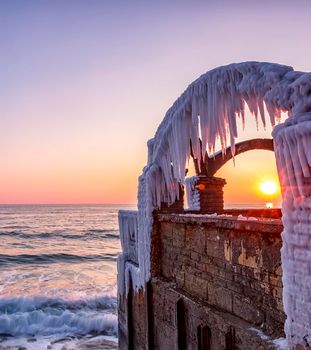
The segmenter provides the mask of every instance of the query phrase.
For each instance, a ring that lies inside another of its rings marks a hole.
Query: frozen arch
[[[234,154],[235,142],[237,135],[237,116],[244,120],[245,104],[247,104],[251,112],[255,116],[256,120],[260,117],[264,125],[266,124],[265,105],[267,109],[272,127],[279,120],[282,112],[287,112],[291,115],[309,110],[311,106],[311,90],[310,75],[300,72],[296,72],[290,67],[269,63],[247,62],[217,68],[204,74],[192,83],[176,101],[166,114],[153,139],[148,142],[149,155],[144,174],[155,179],[150,185],[152,206],[159,207],[161,202],[173,203],[178,195],[178,188],[175,181],[183,183],[185,167],[190,155],[189,141],[191,140],[194,157],[198,159],[200,164],[200,139],[202,143],[202,148],[214,152],[216,140],[219,140],[223,150],[230,142]]]
[[[293,307],[303,296],[303,303],[307,303],[311,310],[311,295],[308,288],[308,280],[302,276],[298,290],[295,274],[301,273],[298,262],[308,264],[310,273],[311,255],[307,250],[311,235],[311,223],[309,216],[311,209],[311,186],[310,177],[311,155],[311,73],[295,72],[291,67],[270,63],[246,62],[217,68],[204,74],[191,84],[167,112],[153,139],[148,142],[148,162],[139,179],[138,198],[138,214],[135,220],[128,214],[120,213],[120,218],[129,215],[129,220],[120,220],[121,238],[124,251],[126,252],[127,238],[122,235],[130,226],[137,231],[138,250],[137,265],[127,264],[125,254],[119,256],[119,271],[125,271],[119,274],[119,287],[121,291],[131,272],[134,288],[143,287],[150,278],[150,236],[153,222],[152,211],[159,208],[162,202],[169,204],[173,203],[179,195],[179,185],[184,183],[186,165],[190,156],[190,141],[194,155],[200,165],[201,149],[214,152],[215,144],[219,139],[223,151],[229,143],[234,153],[237,134],[236,117],[244,118],[246,103],[256,119],[260,118],[265,126],[266,121],[265,106],[272,126],[279,120],[282,112],[287,112],[289,117],[286,123],[277,126],[274,131],[276,161],[283,194],[283,220],[284,224],[282,258],[284,277],[284,305],[287,316],[286,333],[290,344],[303,344],[304,339],[310,337],[309,344],[311,343],[311,311],[306,316],[306,311]],[[306,290],[301,297],[300,289]]]

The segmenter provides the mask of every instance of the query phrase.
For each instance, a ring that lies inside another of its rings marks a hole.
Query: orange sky
[[[23,150],[18,150],[11,162],[1,173],[1,196],[3,203],[130,203],[136,203],[137,179],[146,161],[146,153],[147,149],[143,143],[134,156],[126,151],[126,146],[122,143],[115,145],[114,151],[118,154],[118,158],[103,152],[105,161],[94,164],[94,159],[101,159],[101,149],[96,146],[91,150],[77,152],[73,149],[70,157],[66,158],[57,152],[39,151],[30,155],[25,154]],[[263,195],[259,190],[261,182],[268,179],[278,181],[273,151],[250,151],[236,157],[235,164],[231,160],[215,175],[227,179],[225,190],[225,204],[240,203],[249,203],[260,204],[268,202],[272,202],[279,205],[280,201],[280,193],[272,196]],[[247,115],[246,129],[244,131],[239,123],[239,141],[246,139],[258,137],[270,137],[271,130],[270,126],[266,131],[261,128],[257,132],[252,115]],[[24,172],[17,172],[18,168],[22,168]]]
[[[66,2],[34,2],[13,6],[10,1],[0,3],[0,38],[2,50],[0,70],[0,116],[1,120],[0,139],[0,203],[136,203],[137,178],[146,162],[147,142],[154,134],[169,107],[191,82],[204,72],[224,64],[252,60],[276,62],[291,65],[297,70],[310,71],[310,48],[304,44],[309,41],[311,2],[302,0],[296,2],[282,1],[282,7],[272,2],[251,2],[244,0],[218,2],[202,1],[170,1],[121,3],[94,0],[91,7],[88,2],[76,0],[74,8]],[[236,167],[230,162],[217,175],[226,178],[225,199],[227,203],[268,202],[267,198],[261,198],[257,189],[261,178],[276,178],[276,172],[272,152],[250,152],[236,158]],[[240,138],[270,137],[271,129],[257,134],[253,118],[249,118],[249,123]]]
[[[270,202],[274,204],[274,206],[280,207],[281,201],[281,196],[279,191],[272,195],[263,194],[260,190],[260,185],[265,181],[270,180],[274,181],[279,185],[278,180],[273,152],[265,151],[251,151],[247,154],[243,154],[236,157],[236,167],[232,164],[226,164],[223,168],[219,170],[216,176],[222,177],[226,179],[227,183],[224,189],[224,199],[226,204],[242,203],[245,204],[249,203],[254,204],[263,204]]]

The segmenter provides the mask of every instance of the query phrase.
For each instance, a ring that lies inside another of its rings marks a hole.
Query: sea
[[[45,349],[62,350],[76,350],[117,349],[117,256],[121,249],[118,226],[118,209],[134,210],[136,206],[114,205],[0,205],[0,350],[41,350]],[[264,207],[249,204],[243,206],[234,204],[228,207]]]
[[[119,209],[136,209],[132,206],[112,205],[0,205],[0,350],[52,349],[63,350],[75,349],[79,350],[94,349],[117,349],[117,256],[120,251],[120,245],[117,214]]]

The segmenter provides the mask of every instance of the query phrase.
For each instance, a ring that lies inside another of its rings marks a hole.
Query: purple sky
[[[147,1],[39,0],[0,0],[0,42],[1,46],[0,85],[0,156],[1,162],[0,185],[0,203],[31,202],[134,202],[136,193],[136,179],[146,161],[146,141],[152,137],[165,112],[192,80],[211,68],[228,63],[251,60],[276,62],[291,65],[297,70],[311,71],[310,35],[311,31],[311,1],[184,1]]]

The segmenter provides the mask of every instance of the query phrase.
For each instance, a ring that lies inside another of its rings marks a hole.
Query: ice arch
[[[176,181],[183,182],[186,163],[190,155],[189,141],[191,140],[194,155],[199,161],[201,156],[199,139],[201,139],[203,149],[214,150],[216,140],[219,139],[223,149],[225,149],[229,140],[234,153],[235,139],[237,135],[236,117],[238,116],[244,119],[245,102],[256,119],[260,116],[265,126],[266,120],[264,105],[266,106],[271,124],[275,126],[275,121],[280,119],[281,112],[287,112],[291,115],[309,110],[311,106],[310,75],[300,72],[296,72],[290,67],[269,63],[247,62],[217,68],[204,74],[192,83],[167,112],[153,139],[148,142],[149,154],[148,163],[144,173],[151,181],[150,186],[152,205],[159,208],[161,202],[173,203],[178,195],[178,187]]]
[[[283,193],[283,206],[284,224],[282,258],[284,277],[284,305],[287,316],[286,333],[290,344],[301,344],[307,340],[311,345],[311,253],[305,248],[311,246],[311,222],[309,218],[311,211],[311,186],[310,177],[311,155],[311,73],[296,72],[291,67],[270,63],[246,62],[217,68],[205,73],[191,84],[167,112],[153,139],[148,142],[148,162],[139,179],[137,228],[132,227],[134,220],[129,216],[129,221],[120,221],[120,225],[125,225],[137,230],[138,252],[138,265],[127,264],[124,254],[119,257],[119,287],[121,291],[131,274],[134,287],[138,288],[143,287],[150,278],[150,237],[153,221],[152,212],[164,202],[170,204],[179,196],[179,184],[184,182],[185,167],[190,156],[190,140],[192,145],[194,156],[200,161],[201,154],[200,144],[211,153],[214,149],[216,141],[219,140],[223,151],[230,142],[233,152],[237,135],[236,118],[241,117],[244,121],[245,104],[247,104],[252,114],[266,124],[265,105],[268,112],[270,123],[274,126],[279,119],[282,112],[287,112],[289,117],[286,123],[275,128],[274,134],[276,161]],[[126,238],[121,236],[123,247],[127,244]],[[301,276],[298,285],[297,276]],[[124,226],[121,233],[127,230]],[[301,266],[305,266],[305,270],[301,270]]]

